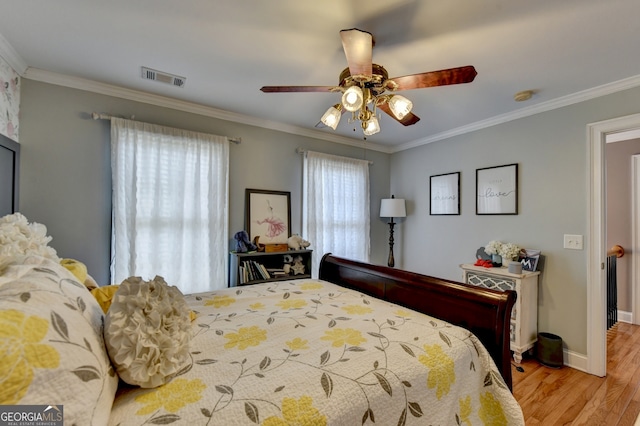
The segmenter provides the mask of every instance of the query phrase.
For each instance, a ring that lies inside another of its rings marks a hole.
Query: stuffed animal
[[[233,236],[236,241],[236,253],[245,253],[249,251],[254,251],[257,249],[256,245],[251,242],[248,235],[246,231],[243,230],[238,232]]]
[[[290,248],[294,250],[306,249],[306,248],[310,246],[310,242],[309,242],[305,240],[297,234],[294,234],[290,237],[289,237],[287,242],[289,247]]]

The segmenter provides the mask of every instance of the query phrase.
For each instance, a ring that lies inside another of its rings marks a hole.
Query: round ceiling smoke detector
[[[530,90],[526,90],[517,93],[514,95],[514,99],[516,102],[520,102],[530,100],[534,93],[534,91]]]

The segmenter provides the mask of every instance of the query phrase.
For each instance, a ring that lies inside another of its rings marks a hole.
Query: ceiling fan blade
[[[418,122],[420,118],[411,112],[406,115],[401,120],[396,117],[391,110],[387,103],[383,103],[376,108],[383,110],[386,113],[391,117],[405,126],[413,125]]]
[[[275,93],[298,92],[330,92],[334,90],[336,86],[263,86],[260,90],[265,93]]]
[[[341,30],[340,35],[351,76],[361,75],[372,76],[372,56],[373,38],[371,33],[353,28],[355,29]]]
[[[405,90],[422,88],[439,86],[455,84],[466,83],[473,81],[477,73],[473,66],[466,66],[461,67],[423,73],[391,78],[389,80],[397,84],[396,90]]]

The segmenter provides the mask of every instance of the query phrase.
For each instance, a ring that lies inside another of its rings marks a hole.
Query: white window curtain
[[[163,277],[169,285],[175,285],[184,293],[195,293],[227,287],[228,239],[228,183],[229,143],[226,137],[205,134],[116,118],[111,118],[111,156],[113,195],[112,222],[111,279],[114,285],[131,276],[138,276],[148,280],[158,275]]]
[[[369,262],[370,252],[370,228],[369,165],[367,161],[307,151],[304,160],[303,193],[303,238],[310,241],[314,250],[312,276],[317,277],[319,264],[322,256],[328,252],[338,256]]]

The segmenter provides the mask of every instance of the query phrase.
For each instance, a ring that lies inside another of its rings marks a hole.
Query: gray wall
[[[391,192],[408,199],[408,218],[397,228],[398,240],[402,254],[397,257],[402,268],[451,279],[462,279],[459,263],[474,263],[475,250],[494,239],[515,243],[523,247],[541,250],[546,260],[540,280],[538,318],[539,330],[562,336],[568,350],[586,355],[587,339],[587,274],[588,180],[589,176],[586,125],[590,123],[640,112],[640,89],[636,88],[510,122],[393,154],[391,162]],[[477,216],[475,212],[475,172],[477,168],[519,163],[519,215]],[[461,171],[461,216],[429,216],[429,175]],[[563,234],[585,235],[585,250],[579,251],[563,249]]]
[[[301,233],[301,219],[302,157],[294,151],[299,148],[363,159],[366,152],[360,148],[269,130],[79,90],[23,79],[21,99],[21,138],[20,210],[29,220],[44,223],[53,239],[51,243],[61,257],[75,258],[85,263],[89,271],[100,284],[109,284],[110,236],[111,211],[110,121],[90,119],[91,111],[129,117],[134,115],[136,120],[220,135],[242,138],[242,144],[230,146],[230,227],[229,231],[230,249],[233,234],[244,228],[244,200],[245,188],[291,191],[292,217],[292,232]],[[371,194],[371,262],[385,264],[387,255],[388,226],[378,218],[379,199],[389,197],[389,155],[368,149],[365,157],[374,162],[370,169]]]

